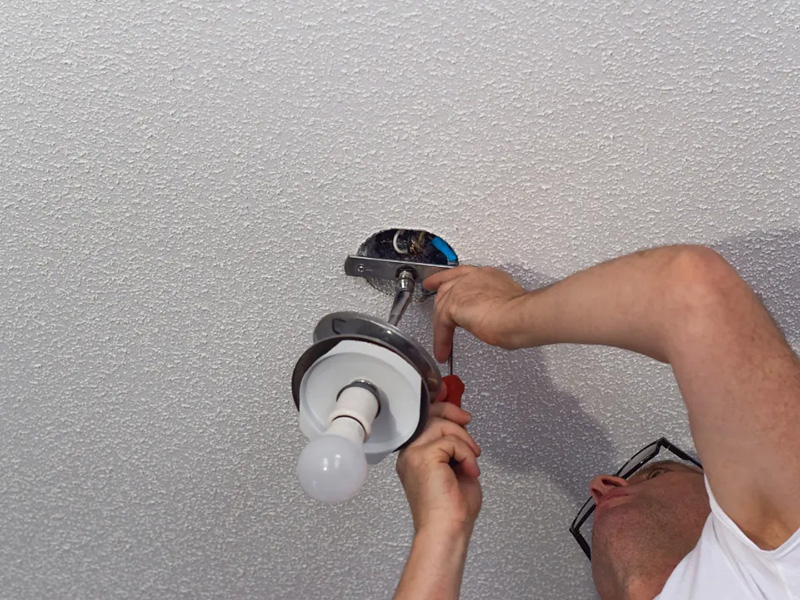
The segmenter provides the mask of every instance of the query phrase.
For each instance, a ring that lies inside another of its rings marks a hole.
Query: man
[[[697,246],[673,246],[643,251],[595,266],[542,289],[527,293],[509,275],[491,268],[460,267],[425,279],[425,288],[438,291],[434,320],[434,353],[439,362],[448,358],[455,328],[461,326],[485,342],[509,349],[564,343],[603,344],[638,352],[671,365],[688,410],[690,427],[703,469],[679,461],[655,462],[627,477],[603,475],[591,480],[589,490],[595,506],[591,553],[593,580],[602,600],[675,599],[799,599],[800,591],[800,362],[754,293],[722,257],[710,249]],[[470,414],[452,405],[436,402],[424,433],[398,455],[397,470],[409,500],[415,528],[415,541],[396,593],[395,600],[457,599],[469,540],[482,503],[477,460],[481,450],[465,429]]]

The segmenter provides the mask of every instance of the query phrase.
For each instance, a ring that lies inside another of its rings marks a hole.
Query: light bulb
[[[348,500],[355,496],[361,488],[366,478],[367,468],[366,457],[361,444],[341,436],[333,434],[324,434],[310,441],[300,454],[297,464],[297,475],[301,485],[308,494],[318,500],[328,503],[336,503]]]

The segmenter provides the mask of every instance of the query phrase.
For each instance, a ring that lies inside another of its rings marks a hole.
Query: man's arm
[[[425,288],[439,290],[434,327],[436,356],[446,358],[455,325],[465,326],[483,340],[508,348],[564,343],[602,344],[633,350],[671,364],[687,407],[693,437],[718,503],[749,537],[764,548],[776,548],[800,527],[800,362],[754,293],[723,258],[710,249],[696,246],[676,246],[643,251],[589,268],[544,289],[528,293],[515,289],[505,275],[491,269],[461,268],[426,279]],[[475,294],[489,286],[504,292],[481,304]]]
[[[471,419],[471,415],[453,404],[437,401],[431,407],[428,422],[422,434],[399,454],[396,468],[407,496],[413,519],[415,534],[411,552],[393,600],[458,600],[469,541],[482,503],[482,491],[478,479],[480,472],[477,462],[481,450],[464,427]],[[458,464],[454,467],[450,467],[451,461]]]
[[[458,600],[471,532],[455,528],[449,529],[419,531],[415,536],[411,551],[393,600]]]

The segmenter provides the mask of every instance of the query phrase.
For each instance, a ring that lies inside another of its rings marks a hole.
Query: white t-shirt
[[[697,545],[677,566],[669,577],[660,594],[653,600],[699,600],[714,599],[727,600],[800,600],[800,529],[778,548],[770,551],[763,550],[750,540],[724,512],[715,500],[706,477],[705,482],[711,510]]]

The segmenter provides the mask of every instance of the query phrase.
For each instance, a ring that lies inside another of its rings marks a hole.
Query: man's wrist
[[[419,598],[434,598],[446,600],[456,600],[459,594],[472,528],[459,525],[438,525],[420,528],[415,535],[410,554],[395,596],[395,600],[415,600]]]
[[[546,328],[550,323],[543,311],[545,298],[542,297],[547,288],[530,291],[512,300],[513,306],[509,306],[509,314],[517,315],[510,329],[506,334],[506,343],[502,346],[512,350],[539,346],[544,343]]]
[[[441,573],[449,573],[460,581],[460,574],[464,565],[472,533],[472,526],[450,525],[438,525],[420,529],[415,535],[412,545],[412,553],[417,553],[426,557],[425,561],[431,561],[438,565]]]
[[[470,523],[456,524],[458,523],[443,523],[439,524],[424,526],[415,532],[414,541],[418,539],[427,543],[442,545],[449,545],[454,546],[460,544],[468,544],[473,531],[474,524]]]

